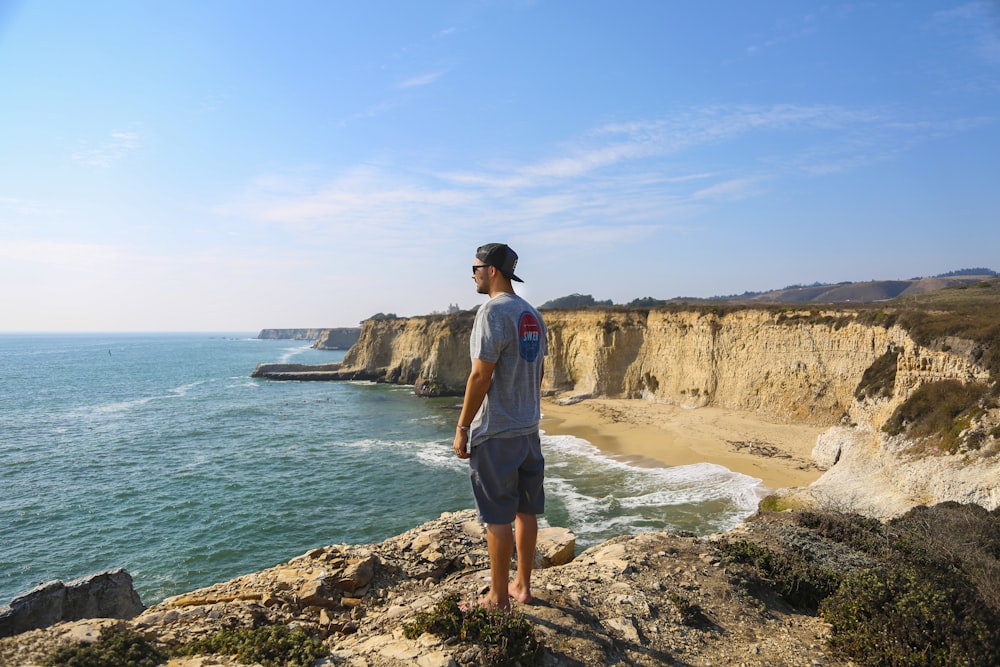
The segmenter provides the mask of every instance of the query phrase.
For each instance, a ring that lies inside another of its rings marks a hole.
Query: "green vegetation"
[[[730,564],[744,564],[750,566],[742,571],[741,583],[750,589],[771,588],[789,602],[798,607],[813,610],[837,588],[837,574],[796,552],[778,552],[748,540],[741,539],[731,542],[724,542],[724,560]]]
[[[204,654],[222,654],[234,656],[238,660],[246,664],[258,663],[266,667],[310,667],[319,659],[327,655],[328,651],[322,644],[300,628],[290,629],[285,626],[278,625],[255,628],[239,628],[223,630],[208,638],[192,642],[175,651],[176,655],[185,656]]]
[[[467,610],[460,608],[458,595],[453,594],[448,596],[428,611],[418,613],[414,621],[403,626],[406,638],[414,639],[427,632],[444,638],[480,644],[483,650],[483,664],[498,665],[541,665],[542,657],[541,647],[534,635],[531,625],[520,613],[485,609],[477,605]]]
[[[682,623],[690,627],[708,627],[712,623],[698,605],[692,602],[685,596],[679,593],[675,592],[670,594],[670,600],[674,605],[681,617]]]
[[[116,629],[104,629],[96,642],[88,644],[76,644],[59,649],[47,657],[42,663],[47,667],[107,667],[112,665],[123,667],[153,667],[165,663],[168,659],[167,654],[156,647],[139,634],[132,631]]]
[[[574,293],[563,297],[556,298],[542,304],[539,308],[544,309],[567,308],[583,308],[597,306],[605,306],[609,307],[614,305],[611,300],[600,301],[596,301],[592,295],[586,295]]]
[[[922,384],[907,400],[897,408],[883,427],[884,431],[893,436],[906,432],[907,438],[924,440],[924,448],[935,446],[939,452],[955,453],[962,444],[960,436],[969,426],[974,418],[983,413],[982,402],[989,392],[989,387],[980,383],[963,384],[955,379]],[[976,448],[978,441],[974,441],[965,445]]]
[[[627,304],[627,308],[650,308],[665,305],[666,301],[647,296],[645,297],[634,299]]]
[[[891,348],[881,356],[865,371],[859,384],[855,391],[855,399],[862,400],[869,398],[888,398],[892,396],[895,383],[899,350]]]
[[[885,524],[864,517],[828,512],[792,512],[789,530],[808,529],[815,538],[788,538],[783,546],[768,546],[743,539],[719,543],[725,560],[732,565],[735,580],[753,593],[771,589],[791,604],[809,611],[816,611],[832,625],[831,649],[840,656],[866,666],[900,665],[931,666],[985,665],[1000,663],[1000,551],[1000,511],[989,512],[978,506],[945,503],[932,507],[919,507]],[[825,538],[824,547],[815,537]]]
[[[204,654],[224,654],[233,656],[244,664],[258,663],[264,667],[310,667],[328,653],[327,649],[301,629],[291,630],[284,626],[267,626],[255,629],[241,628],[224,630],[209,638],[188,643],[171,652],[177,656],[190,656]],[[90,644],[77,644],[59,649],[46,658],[43,664],[48,667],[155,667],[166,663],[170,656],[134,631],[117,629],[104,630],[98,640]]]

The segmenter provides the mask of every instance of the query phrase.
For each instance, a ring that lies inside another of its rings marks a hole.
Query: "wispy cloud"
[[[5,210],[16,214],[32,216],[39,214],[45,211],[45,207],[30,201],[15,197],[10,197],[0,196],[0,210]]]
[[[915,143],[942,133],[961,132],[961,125],[909,119],[885,109],[856,109],[821,105],[807,106],[785,105],[757,106],[737,105],[689,109],[658,119],[600,126],[536,159],[437,171],[385,164],[359,166],[326,180],[272,179],[252,185],[239,201],[220,209],[311,236],[351,234],[353,243],[384,244],[388,239],[418,242],[434,236],[495,225],[523,235],[569,235],[599,243],[611,237],[625,243],[659,229],[683,229],[692,214],[728,202],[759,197],[790,178],[812,178],[852,169],[873,161],[893,159]]]
[[[82,147],[71,155],[72,159],[88,166],[99,167],[108,167],[122,159],[132,151],[140,147],[140,138],[138,133],[129,131],[117,131],[111,133],[110,138],[95,144],[88,142],[83,142]]]
[[[445,72],[439,71],[434,72],[429,72],[425,73],[405,79],[397,83],[395,87],[401,89],[406,89],[426,86],[432,84],[442,76]]]
[[[977,56],[990,65],[1000,65],[1000,9],[996,2],[977,0],[954,8],[934,13],[933,23],[940,28],[964,38]]]
[[[819,23],[816,13],[809,13],[799,17],[784,20],[775,24],[767,34],[759,35],[756,41],[745,48],[745,52],[751,57],[782,46],[788,43],[807,38],[817,32]]]

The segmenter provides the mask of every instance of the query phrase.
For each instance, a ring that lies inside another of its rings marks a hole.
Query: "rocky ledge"
[[[137,631],[156,644],[170,646],[211,635],[224,628],[282,625],[302,628],[328,645],[331,653],[321,664],[378,667],[420,665],[424,667],[486,664],[482,646],[427,634],[407,640],[402,627],[452,593],[471,602],[485,589],[488,579],[488,556],[482,527],[470,511],[448,514],[384,542],[361,546],[340,545],[318,548],[278,566],[163,601],[130,620],[94,620],[63,623],[0,640],[0,665],[36,666],[52,649],[73,641],[93,641],[104,627],[116,626]],[[533,626],[547,665],[848,665],[826,651],[829,626],[814,614],[797,611],[773,594],[752,597],[720,556],[716,540],[664,532],[619,537],[584,551],[573,559],[573,536],[563,529],[542,530],[536,560],[545,566],[533,577],[535,603],[515,606]],[[170,659],[173,667],[239,664],[225,656]],[[750,522],[737,530],[742,533],[784,531],[781,522]]]

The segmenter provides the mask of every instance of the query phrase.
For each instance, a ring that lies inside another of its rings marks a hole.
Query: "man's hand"
[[[453,446],[456,454],[460,459],[467,459],[471,457],[468,449],[469,437],[469,432],[459,427],[456,427],[456,433]]]

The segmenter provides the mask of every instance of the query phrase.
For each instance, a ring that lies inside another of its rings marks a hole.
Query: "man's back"
[[[495,364],[492,383],[473,427],[476,440],[494,437],[510,437],[527,434],[537,430],[540,417],[540,386],[547,344],[545,326],[538,311],[516,294],[504,293],[492,298],[478,310],[473,327],[470,349],[472,359],[479,359]]]

